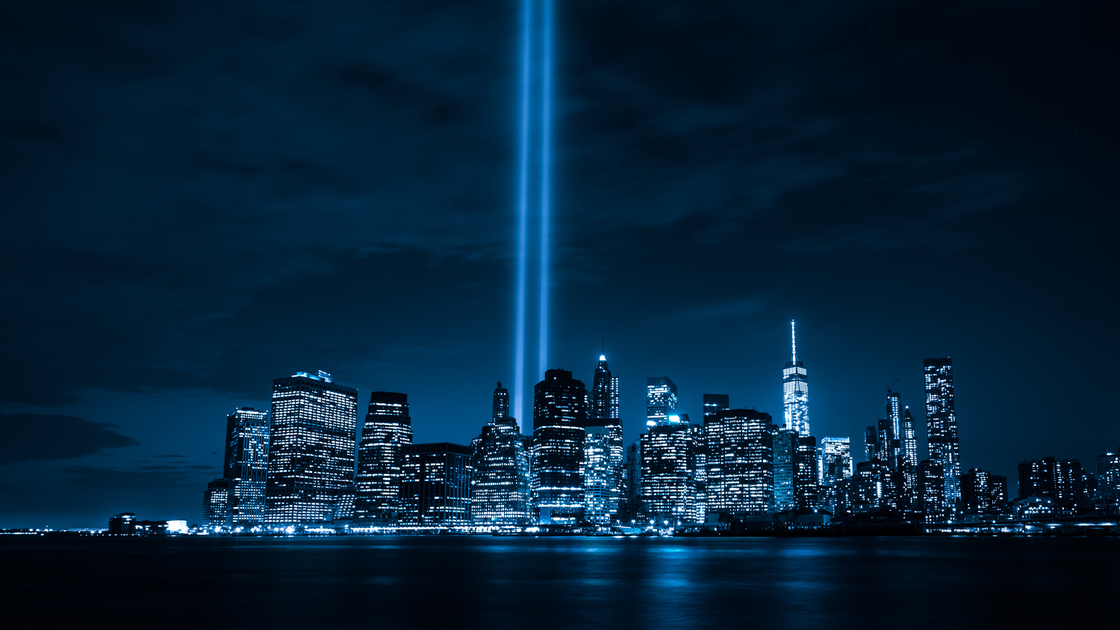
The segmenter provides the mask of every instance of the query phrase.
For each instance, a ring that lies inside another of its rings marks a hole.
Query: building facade
[[[447,443],[428,443],[424,444],[410,444],[402,446],[399,523],[405,527],[452,527],[465,526],[471,524],[471,483],[472,477],[471,450],[469,446]]]
[[[927,358],[924,362],[924,367],[928,445],[930,460],[940,463],[945,485],[943,495],[945,503],[943,511],[951,515],[956,511],[960,496],[960,456],[955,405],[952,363],[950,358]]]
[[[647,426],[653,426],[667,421],[668,417],[676,413],[677,401],[677,385],[667,376],[647,378],[646,404],[647,410],[646,416]]]
[[[333,383],[329,374],[321,371],[316,375],[302,373],[273,380],[269,457],[266,478],[266,501],[265,522],[271,525],[297,525],[329,523],[333,521],[342,490],[354,481],[357,390]]]
[[[508,416],[509,410],[509,392],[498,382],[494,393],[493,418],[482,430],[480,434],[472,443],[472,466],[474,475],[471,484],[471,521],[478,525],[501,526],[522,526],[530,523],[529,494],[529,454],[516,420]]]
[[[531,451],[531,506],[533,514],[539,523],[575,524],[581,519],[584,500],[583,458],[588,397],[583,382],[573,378],[571,372],[560,369],[546,370],[545,379],[537,384],[534,391],[534,426]]]
[[[773,447],[772,419],[769,414],[751,409],[730,409],[721,411],[706,419],[705,428],[708,448],[707,467],[707,494],[709,511],[737,515],[763,514],[772,510],[774,502]]]
[[[358,525],[385,525],[395,523],[398,519],[402,458],[403,448],[412,443],[413,439],[409,406],[406,393],[376,391],[371,394],[358,449],[358,461],[355,485],[355,502],[354,515]]]
[[[670,415],[667,419],[654,426],[650,426],[641,437],[641,494],[644,513],[658,525],[692,522],[696,516],[695,456],[690,425],[676,415]]]
[[[587,427],[602,427],[608,454],[609,483],[607,487],[607,508],[610,519],[617,519],[623,497],[623,470],[625,463],[625,445],[623,439],[623,428],[619,412],[619,380],[610,371],[605,355],[600,355],[594,374],[587,423]]]
[[[796,474],[796,462],[798,435],[797,430],[787,429],[779,429],[773,433],[773,468],[774,490],[774,510],[779,511],[797,509]]]
[[[783,397],[785,418],[784,429],[793,430],[802,436],[810,435],[810,429],[808,405],[808,398],[807,371],[803,363],[797,360],[796,349],[795,322],[791,321],[792,357],[783,370]]]
[[[228,482],[227,525],[231,527],[252,527],[263,523],[265,512],[266,481],[268,462],[270,429],[267,412],[243,406],[227,416],[226,440],[223,473]]]

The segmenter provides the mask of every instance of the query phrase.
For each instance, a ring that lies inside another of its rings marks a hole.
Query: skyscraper
[[[461,526],[471,524],[471,504],[470,497],[472,473],[471,464],[471,450],[469,446],[448,443],[404,444],[401,451],[400,504],[400,523],[404,526]]]
[[[817,449],[816,438],[811,436],[798,436],[795,441],[794,474],[795,496],[795,504],[797,509],[817,509],[819,505],[819,492],[817,462]]]
[[[1007,501],[1007,482],[1006,477],[997,475],[978,469],[971,469],[966,473],[961,474],[961,509],[963,513],[974,515],[999,515],[1005,510]]]
[[[668,376],[662,377],[647,377],[647,426],[653,426],[666,421],[669,416],[675,413],[677,404],[677,387]]]
[[[950,515],[954,513],[959,500],[960,453],[955,410],[952,365],[950,358],[927,358],[924,362],[928,443],[930,460],[940,463],[945,485],[943,496],[945,502],[944,511]]]
[[[821,488],[821,507],[836,515],[841,482],[851,478],[853,472],[850,451],[850,439],[846,437],[822,437],[819,449],[820,462],[819,466],[820,472],[819,481]]]
[[[619,384],[618,377],[611,374],[605,355],[600,355],[594,374],[587,427],[604,427],[603,438],[608,449],[608,462],[609,484],[607,490],[608,513],[613,517],[617,517],[623,490],[623,471],[625,456],[625,446],[623,440],[623,429],[619,413]]]
[[[227,425],[223,477],[228,480],[227,524],[233,527],[258,525],[263,521],[265,512],[266,481],[269,447],[269,425],[266,412],[243,406],[227,416]]]
[[[266,480],[266,522],[273,525],[322,523],[332,521],[343,489],[354,481],[356,419],[357,415],[357,390],[333,383],[329,374],[321,371],[316,375],[301,372],[289,377],[274,379],[271,419],[271,439]]]
[[[589,522],[601,525],[607,525],[617,516],[618,502],[618,483],[620,479],[613,467],[611,452],[611,440],[608,434],[608,426],[588,426],[586,430],[584,445],[584,518]]]
[[[357,476],[355,486],[355,517],[359,525],[390,524],[396,521],[399,504],[400,483],[403,447],[412,443],[412,432],[407,395],[403,393],[376,391],[371,394],[358,451]]]
[[[707,492],[710,511],[739,515],[750,514],[764,514],[772,509],[774,497],[772,419],[769,414],[751,409],[731,409],[721,411],[706,420],[708,451]]]
[[[779,511],[791,510],[797,508],[796,487],[796,455],[798,439],[797,431],[789,429],[778,429],[773,436],[773,458],[774,510]]]
[[[901,447],[905,464],[903,470],[905,485],[905,491],[904,504],[909,507],[917,503],[917,465],[918,461],[915,422],[907,405],[903,412]]]
[[[641,495],[646,514],[660,525],[666,520],[672,525],[693,520],[695,516],[695,455],[689,423],[675,414],[653,426],[649,426],[641,438]]]
[[[795,322],[791,321],[792,357],[783,370],[783,394],[785,418],[785,429],[797,431],[800,436],[810,436],[808,405],[807,371],[803,363],[797,360],[796,351]]]
[[[482,428],[481,434],[472,442],[472,464],[474,475],[471,484],[471,521],[479,525],[525,525],[529,523],[529,460],[523,437],[514,418],[509,417],[508,392],[499,382],[494,392],[494,418]]]
[[[705,393],[702,398],[703,402],[703,419],[706,424],[709,417],[713,417],[720,411],[730,409],[729,400],[729,396],[725,394],[709,394]]]
[[[545,379],[536,385],[534,393],[534,426],[531,455],[531,503],[534,514],[540,523],[574,524],[580,518],[584,496],[583,466],[585,427],[587,423],[587,395],[583,382],[573,378],[570,371],[554,369],[546,371]]]
[[[944,521],[950,516],[946,508],[947,504],[944,495],[945,490],[944,473],[940,461],[930,459],[920,461],[918,468],[918,479],[919,503],[921,510],[925,513],[924,521],[928,523],[935,523]]]
[[[209,482],[204,493],[203,510],[203,522],[206,527],[213,529],[226,526],[228,518],[228,495],[229,479],[219,478]]]
[[[885,407],[885,417],[889,422],[889,441],[884,444],[884,459],[892,469],[903,469],[901,458],[903,454],[902,443],[902,407],[899,393],[888,388]]]

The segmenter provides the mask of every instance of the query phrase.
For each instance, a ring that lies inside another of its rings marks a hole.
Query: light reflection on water
[[[708,539],[409,537],[310,539],[57,539],[0,541],[4,589],[10,600],[35,609],[46,628],[66,610],[111,616],[124,606],[137,622],[177,627],[346,628],[407,628],[431,625],[496,628],[612,628],[745,627],[800,628],[890,624],[906,618],[908,628],[1002,627],[1011,624],[1068,626],[1084,613],[1120,615],[1119,539],[844,538],[800,539],[754,538]],[[56,605],[64,591],[66,606]]]

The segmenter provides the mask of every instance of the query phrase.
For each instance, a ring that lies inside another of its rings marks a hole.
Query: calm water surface
[[[901,626],[912,628],[1059,628],[1106,619],[1105,627],[1120,627],[1120,539],[957,538],[713,539],[515,538],[467,537],[348,537],[307,539],[0,539],[0,580],[8,619],[21,610],[33,613],[37,628],[111,625],[146,628],[466,628],[828,628]]]

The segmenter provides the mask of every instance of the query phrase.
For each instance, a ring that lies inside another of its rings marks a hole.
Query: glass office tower
[[[321,371],[316,375],[301,372],[292,376],[274,379],[271,418],[271,439],[266,481],[266,503],[265,522],[271,525],[295,525],[328,523],[332,522],[342,490],[354,481],[357,390],[333,383],[329,374]]]
[[[959,501],[960,452],[955,409],[952,363],[950,358],[927,358],[924,362],[928,447],[930,460],[940,464],[944,482],[943,499],[945,503],[943,511],[951,515],[955,512]]]
[[[851,478],[853,473],[850,449],[850,437],[823,437],[820,442],[819,450],[819,480],[821,496],[820,506],[836,515],[840,499],[840,483]]]
[[[714,417],[707,418],[705,426],[708,450],[707,491],[709,511],[737,515],[766,513],[772,509],[774,501],[772,417],[768,414],[751,409],[731,409],[718,412]]]
[[[586,521],[600,525],[607,525],[617,516],[619,476],[614,469],[611,454],[611,440],[606,426],[589,426],[586,430],[584,445],[584,517]]]
[[[243,406],[227,416],[227,425],[223,476],[228,480],[227,525],[234,527],[250,527],[258,525],[264,520],[266,487],[269,446],[269,430],[268,413]]]
[[[583,467],[585,427],[587,423],[587,395],[583,382],[573,378],[570,371],[554,369],[546,371],[545,379],[537,384],[534,391],[534,426],[531,451],[531,507],[536,520],[542,524],[576,524],[581,517],[584,495]]]
[[[412,443],[412,432],[407,395],[403,393],[372,391],[358,449],[358,462],[355,489],[355,518],[360,526],[393,524],[397,520],[399,507],[399,497],[403,447]]]
[[[797,507],[795,474],[796,468],[796,454],[798,439],[798,434],[795,430],[781,429],[774,433],[773,440],[774,507],[776,511],[792,510]]]
[[[808,404],[807,372],[803,363],[797,360],[796,351],[795,323],[791,321],[792,355],[791,361],[787,362],[783,371],[783,397],[785,417],[784,429],[795,430],[799,435],[804,436],[810,435]]]
[[[401,450],[400,507],[399,522],[404,527],[448,527],[465,526],[471,523],[471,502],[470,498],[472,474],[471,447],[452,443],[404,444]]]
[[[667,524],[673,526],[694,520],[696,515],[695,496],[695,452],[691,427],[687,421],[676,415],[671,415],[654,426],[650,426],[641,437],[641,495],[645,513],[659,526]]]
[[[625,447],[623,439],[623,429],[619,413],[619,384],[618,377],[611,374],[605,355],[600,355],[594,374],[590,403],[588,413],[587,427],[603,427],[605,444],[608,449],[608,465],[609,478],[607,508],[610,518],[617,518],[623,493],[623,471],[625,460]]]

